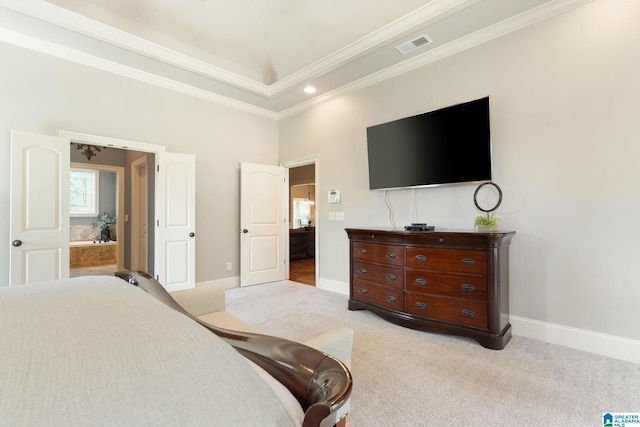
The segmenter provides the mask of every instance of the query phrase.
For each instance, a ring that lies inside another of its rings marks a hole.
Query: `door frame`
[[[131,240],[130,263],[132,269],[148,271],[148,230],[149,226],[148,221],[148,184],[147,187],[147,192],[144,196],[145,207],[144,212],[140,212],[140,199],[141,195],[139,189],[141,180],[139,172],[140,168],[144,166],[146,170],[147,178],[149,173],[149,167],[146,155],[142,156],[131,163],[131,195],[132,199],[131,204],[131,234]],[[141,267],[140,256],[140,228],[139,226],[142,215],[147,215],[147,250],[146,257]]]
[[[65,130],[59,130],[59,136],[67,138],[72,142],[89,144],[93,145],[132,151],[137,151],[151,153],[155,155],[155,159],[154,172],[159,167],[158,158],[158,154],[167,151],[165,146],[121,139],[88,134]],[[154,254],[157,254],[159,241],[154,240]],[[147,164],[147,173],[150,174],[149,166]],[[154,190],[157,191],[157,184]],[[122,235],[124,237],[124,227]],[[124,261],[124,251],[122,260]],[[124,190],[123,195],[124,198]]]
[[[320,163],[318,154],[290,161],[281,162],[280,166],[284,167],[287,180],[287,184],[284,197],[287,202],[287,208],[291,202],[290,197],[289,169],[314,164],[315,168],[314,172],[316,220],[315,227],[315,279],[316,287],[319,287],[320,269],[320,247],[319,243],[320,227],[321,223],[320,219],[320,215],[323,208],[322,200],[319,196],[320,181],[319,176]],[[285,277],[288,281],[290,274],[289,233],[287,228],[285,235],[286,261]]]

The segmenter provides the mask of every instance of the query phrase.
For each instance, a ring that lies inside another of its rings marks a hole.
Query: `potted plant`
[[[106,212],[101,215],[98,215],[97,218],[98,219],[97,224],[101,229],[100,240],[107,243],[110,239],[110,227],[116,223],[115,217],[110,217]]]
[[[497,224],[498,222],[498,218],[496,218],[494,213],[487,213],[487,215],[480,215],[475,218],[475,226],[477,231],[485,232],[490,231],[496,231],[498,228]]]

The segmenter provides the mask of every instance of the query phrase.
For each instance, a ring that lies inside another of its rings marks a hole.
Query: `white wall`
[[[495,180],[503,189],[506,198],[498,212],[502,228],[517,230],[511,249],[511,311],[515,334],[519,333],[515,320],[522,319],[630,339],[635,344],[640,337],[640,288],[635,270],[640,258],[636,222],[640,215],[640,167],[640,128],[636,125],[640,90],[638,49],[640,2],[632,0],[599,0],[395,79],[334,99],[278,123],[274,121],[5,44],[0,44],[0,236],[0,286],[8,278],[9,234],[9,144],[11,128],[54,135],[61,129],[165,145],[168,151],[190,153],[197,155],[197,282],[238,276],[238,201],[239,161],[274,164],[318,155],[320,197],[318,201],[320,282],[348,289],[348,244],[344,227],[390,226],[382,193],[368,191],[365,127],[484,96],[491,96]],[[472,202],[474,186],[416,189],[414,206],[410,190],[391,193],[397,226],[419,220],[444,228],[470,228],[477,213]],[[332,188],[342,190],[342,203],[327,205],[325,193]],[[345,221],[327,221],[329,210],[345,212]],[[234,262],[234,271],[225,271],[226,261]]]
[[[344,227],[390,226],[382,192],[368,191],[365,127],[490,95],[494,169],[494,180],[504,191],[504,201],[498,212],[501,228],[517,230],[511,248],[511,317],[556,325],[636,340],[640,339],[640,286],[637,271],[640,260],[637,223],[640,216],[640,127],[638,123],[640,108],[640,55],[638,50],[640,2],[625,0],[599,0],[407,74],[331,100],[280,122],[280,162],[319,155],[320,280],[348,287],[348,242]],[[412,205],[411,190],[394,191],[390,194],[398,227],[419,221],[450,229],[471,228],[478,212],[473,205],[474,185],[420,189],[415,191],[416,207]],[[342,203],[328,206],[325,196],[330,189],[342,190]],[[345,222],[328,221],[328,211],[345,211]]]
[[[0,285],[5,285],[8,279],[9,235],[9,174],[10,128],[56,136],[60,129],[163,145],[171,152],[196,154],[197,180],[196,280],[200,282],[239,275],[239,161],[270,164],[277,164],[277,122],[271,120],[201,100],[20,48],[0,43],[0,143],[0,242]],[[227,260],[233,262],[234,271],[226,271]]]

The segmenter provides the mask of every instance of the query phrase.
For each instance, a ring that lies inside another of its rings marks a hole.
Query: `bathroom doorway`
[[[124,227],[116,220],[124,216],[124,167],[73,161],[70,165],[70,212],[69,273],[70,277],[93,275],[110,275],[123,267],[124,254],[122,242]]]
[[[146,231],[149,217],[154,217],[153,194],[149,194],[148,188],[153,188],[153,174],[148,174],[148,164],[155,164],[155,154],[111,147],[104,147],[88,159],[75,142],[71,146],[71,168],[99,171],[95,210],[83,216],[70,215],[70,277],[94,275],[112,275],[115,271],[134,268],[153,273],[148,266],[153,266],[153,252],[149,247],[154,244],[153,234]],[[96,211],[100,216],[105,214],[116,223],[110,226],[109,239],[102,239]],[[134,227],[138,234],[132,232]]]

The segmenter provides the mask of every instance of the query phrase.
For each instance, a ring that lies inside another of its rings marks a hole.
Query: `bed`
[[[0,288],[0,348],[0,418],[4,425],[21,426],[46,425],[90,426],[99,425],[136,426],[148,425],[265,426],[322,426],[334,424],[337,420],[332,417],[347,400],[351,392],[352,378],[345,365],[331,356],[298,343],[264,335],[227,330],[206,324],[181,308],[158,282],[142,272],[125,272],[116,277],[102,276],[86,277],[12,287]],[[264,375],[277,379],[284,389],[299,405],[303,419],[291,416],[281,395],[263,379]]]

